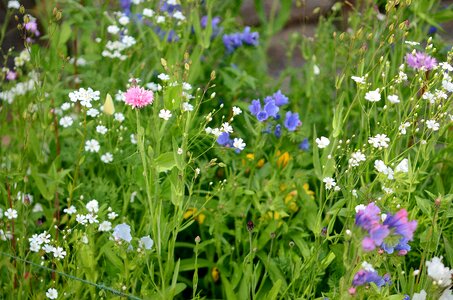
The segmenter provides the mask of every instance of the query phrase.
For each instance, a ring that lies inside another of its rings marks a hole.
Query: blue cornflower
[[[299,145],[299,149],[306,151],[308,151],[310,147],[310,144],[308,138],[305,138]]]
[[[273,99],[275,100],[275,104],[278,106],[280,106],[288,104],[289,100],[288,99],[284,94],[283,95],[279,89],[277,92],[272,95]]]
[[[289,111],[288,111],[285,118],[284,125],[289,131],[295,131],[298,125],[299,127],[300,123],[300,122],[298,113],[293,113]]]
[[[131,7],[132,1],[130,0],[120,0],[120,5],[123,11],[126,16],[129,16],[131,12]]]
[[[229,147],[232,143],[232,139],[231,141],[229,133],[225,132],[223,132],[218,136],[217,141],[217,142],[219,145]]]

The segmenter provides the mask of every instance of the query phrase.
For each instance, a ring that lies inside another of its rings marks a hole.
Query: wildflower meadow
[[[446,24],[453,21],[453,4],[438,0],[376,0],[332,1],[327,10],[318,8],[318,1],[286,0],[38,0],[33,7],[25,7],[21,1],[0,0],[0,52],[0,299],[387,299],[394,300],[453,299],[453,40]],[[296,30],[282,38],[295,13],[310,2],[316,5],[305,12],[315,24],[312,35]],[[252,17],[241,10],[245,2],[250,3],[258,22],[250,24]],[[268,50],[277,42],[285,51],[273,56]],[[270,66],[276,57],[285,64],[277,71]],[[13,36],[16,45],[5,42]]]

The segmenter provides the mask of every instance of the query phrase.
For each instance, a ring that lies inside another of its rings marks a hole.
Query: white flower
[[[160,91],[162,90],[162,86],[159,84],[153,83],[155,82],[151,82],[146,84],[146,87],[154,92]]]
[[[366,270],[364,271],[374,272],[375,270],[371,264],[365,261],[363,261],[361,265],[362,267],[362,269]]]
[[[143,10],[143,15],[147,17],[152,17],[154,15],[154,11],[152,9],[146,8]]]
[[[86,140],[85,147],[85,151],[91,152],[95,152],[97,153],[100,149],[100,145],[98,141],[94,139],[92,139],[87,141]]]
[[[66,102],[61,105],[61,110],[65,111],[69,109],[70,109],[71,105],[70,103]]]
[[[358,196],[357,190],[355,189],[354,188],[351,192],[354,197],[357,198]]]
[[[50,299],[56,299],[58,298],[58,294],[57,290],[53,288],[49,288],[46,293],[46,297],[48,297]]]
[[[43,211],[43,207],[40,203],[36,203],[33,208],[32,211],[32,212],[37,213],[37,212],[41,212]]]
[[[99,114],[99,111],[97,109],[93,108],[92,108],[88,110],[87,113],[88,116],[95,117]]]
[[[120,17],[118,21],[120,24],[124,26],[128,24],[129,22],[129,18],[126,16],[124,15]]]
[[[446,90],[451,93],[452,91],[453,93],[453,82],[450,80],[445,80],[445,78],[442,82],[442,87]]]
[[[183,82],[182,85],[183,90],[189,91],[193,88],[192,87],[189,83],[185,82]]]
[[[335,187],[336,185],[336,183],[334,179],[330,177],[327,177],[323,179],[323,182],[325,183],[325,187],[328,191],[329,190]]]
[[[182,148],[178,148],[177,150],[177,154],[180,155],[184,154],[183,153],[183,149]]]
[[[54,247],[53,246],[49,244],[45,244],[42,248],[44,252],[45,251],[47,253],[53,253],[54,249]]]
[[[244,140],[240,138],[234,138],[233,145],[233,147],[241,151],[245,148],[246,144],[242,141]]]
[[[198,175],[202,172],[201,171],[200,168],[196,168],[195,170],[195,174]]]
[[[380,90],[378,87],[376,90],[367,92],[365,95],[365,99],[371,102],[377,102],[381,100]]]
[[[65,116],[60,119],[59,123],[62,127],[66,128],[72,125],[73,123],[73,119],[69,116]]]
[[[426,123],[427,128],[432,130],[434,131],[438,131],[439,129],[439,123],[438,123],[434,120],[427,120]]]
[[[164,73],[162,73],[157,76],[160,80],[164,81],[168,81],[170,78],[170,76]]]
[[[107,32],[111,34],[116,35],[120,30],[121,29],[117,26],[115,25],[111,25],[107,27]]]
[[[190,103],[186,102],[185,101],[182,105],[183,112],[184,111],[193,111],[194,107]]]
[[[98,230],[101,232],[111,231],[110,230],[112,229],[112,225],[111,222],[107,221],[103,221],[103,222],[99,224]]]
[[[404,135],[408,132],[406,132],[406,127],[407,129],[410,125],[410,123],[408,122],[404,122],[406,123],[401,123],[401,125],[399,127],[399,132]]]
[[[442,67],[443,70],[451,72],[453,71],[453,65],[452,67],[449,63],[445,62],[442,62],[438,64],[440,65],[438,66]]]
[[[421,290],[420,293],[414,293],[413,298],[412,296],[411,300],[426,300],[427,294],[425,290]]]
[[[366,83],[366,79],[364,77],[352,76],[351,75],[351,79],[357,83],[358,84],[364,84]]]
[[[85,216],[87,221],[91,224],[95,223],[99,223],[99,221],[97,219],[98,216],[96,215],[88,214]]]
[[[7,8],[10,9],[18,9],[20,8],[20,4],[19,1],[11,0],[9,2],[8,0]]]
[[[366,156],[359,150],[351,154],[351,158],[349,160],[349,164],[351,167],[355,167],[359,166],[360,162],[364,161],[366,160]]]
[[[313,65],[313,71],[314,75],[319,75],[320,73],[320,69],[318,65]]]
[[[111,220],[113,220],[119,215],[115,212],[110,212],[109,214],[108,212],[108,218]]]
[[[378,134],[374,137],[370,137],[368,141],[374,148],[387,148],[388,146],[388,142],[390,142],[390,139],[384,134]]]
[[[358,212],[366,209],[366,206],[362,204],[358,205],[355,207],[356,214],[357,212],[358,214]]]
[[[394,179],[394,171],[389,167],[381,160],[376,160],[374,164],[375,169],[380,173],[381,173],[387,176],[390,180]]]
[[[113,236],[115,239],[116,240],[123,240],[127,242],[130,242],[132,239],[130,226],[124,223],[117,225],[114,229]]]
[[[170,110],[162,109],[159,113],[159,117],[167,121],[171,118],[172,114],[171,114]]]
[[[221,132],[229,133],[233,133],[233,128],[228,122],[224,122],[222,125],[221,130],[220,128]]]
[[[159,15],[158,17],[157,15],[156,22],[157,24],[164,23],[165,21],[165,16],[163,16]]]
[[[433,93],[429,92],[425,92],[422,96],[422,99],[427,100],[432,104],[436,103],[435,102],[435,95]]]
[[[11,208],[9,208],[4,212],[4,216],[11,220],[14,219],[16,219],[18,216],[18,214],[16,210]]]
[[[447,290],[446,288],[440,297],[439,300],[453,300],[453,292],[452,290],[447,288]]]
[[[30,243],[30,251],[35,252],[39,252],[41,248],[39,244],[35,243]]]
[[[389,95],[387,98],[389,101],[390,102],[394,104],[400,103],[400,100],[398,96],[396,95]]]
[[[409,173],[408,172],[408,159],[406,158],[402,160],[395,168],[395,172]]]
[[[113,155],[109,152],[106,153],[102,155],[101,156],[101,161],[105,163],[111,163],[113,160]]]
[[[121,113],[115,113],[114,116],[115,120],[121,123],[122,122],[126,119],[125,118],[123,114]]]
[[[179,11],[175,11],[177,12],[173,13],[172,17],[178,20],[183,21],[186,19],[184,15]]]
[[[135,134],[131,134],[130,136],[130,140],[132,144],[137,144],[137,142]]]
[[[66,251],[64,251],[62,247],[54,247],[53,250],[53,254],[55,258],[60,259],[64,259],[64,258],[66,255],[67,254]]]
[[[392,194],[394,192],[393,189],[385,187],[384,185],[382,188],[382,190],[387,194]]]
[[[242,111],[239,107],[234,106],[232,109],[233,113],[233,116],[239,115],[243,112]]]
[[[89,212],[93,213],[97,213],[99,210],[99,204],[97,200],[95,199],[94,199],[90,201],[86,204],[86,208]]]
[[[76,208],[74,208],[76,207],[72,205],[68,208],[66,208],[62,211],[65,213],[69,215],[71,215],[77,212]]]
[[[99,125],[97,126],[96,127],[96,131],[101,134],[103,135],[107,133],[108,129],[104,126],[103,125]]]
[[[427,261],[426,263],[428,276],[432,278],[439,286],[445,287],[450,285],[452,281],[451,282],[451,277],[453,273],[453,270],[451,270],[442,263],[442,257],[433,257],[431,261]]]
[[[316,140],[315,140],[317,144],[318,148],[323,148],[327,147],[330,143],[330,140],[327,138],[323,136],[320,138],[316,138]]]
[[[87,219],[85,215],[77,214],[76,217],[76,221],[81,224],[83,225],[87,224]]]

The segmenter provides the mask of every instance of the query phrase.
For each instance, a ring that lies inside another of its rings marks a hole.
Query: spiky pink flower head
[[[414,53],[416,54],[408,53],[406,56],[406,60],[408,65],[413,68],[415,69],[419,69],[430,70],[437,66],[437,62],[435,58],[432,57],[425,53],[419,52]]]
[[[153,103],[154,97],[153,92],[137,86],[131,86],[127,91],[125,94],[125,101],[126,103],[134,108],[141,108]]]

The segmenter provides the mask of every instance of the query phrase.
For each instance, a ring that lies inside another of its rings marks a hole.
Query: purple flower
[[[430,70],[437,66],[437,62],[435,58],[432,57],[425,53],[419,52],[414,53],[416,54],[408,53],[406,56],[406,60],[408,65],[413,68],[416,69]]]
[[[297,127],[298,126],[299,126],[301,122],[300,122],[298,113],[293,113],[289,111],[288,111],[285,118],[284,125],[289,131],[295,131]]]
[[[125,15],[129,16],[131,11],[131,7],[132,1],[130,0],[120,0],[120,5],[122,9],[125,14]]]
[[[370,236],[369,237],[365,237],[362,242],[362,246],[365,251],[371,251],[382,244],[384,240],[390,233],[389,229],[385,226],[380,224],[375,224],[371,230],[369,232]]]
[[[299,145],[299,149],[301,150],[308,151],[310,147],[310,144],[308,138],[305,138]]]
[[[217,139],[217,143],[222,146],[226,146],[227,147],[231,145],[232,143],[232,139],[231,141],[229,133],[225,132],[222,132]]]
[[[256,116],[258,120],[258,121],[262,122],[268,119],[269,116],[266,111],[260,111]]]
[[[377,272],[373,270],[368,270],[360,269],[354,276],[352,284],[356,287],[359,286],[364,285],[371,282],[375,283],[378,288],[382,287],[382,286],[390,284],[390,278],[388,274],[384,275],[384,277],[379,276]]]
[[[257,46],[259,43],[259,36],[258,32],[251,32],[251,30],[249,26],[245,27],[243,32],[241,36],[243,43],[247,44],[245,45]]]
[[[407,217],[408,213],[405,209],[402,209],[394,215],[389,214],[385,220],[383,225],[387,225],[390,228],[394,229],[395,233],[399,235],[408,240],[413,240],[413,234],[417,226],[417,221],[414,220],[409,222]]]
[[[366,208],[357,212],[355,220],[355,225],[359,226],[368,231],[372,229],[375,224],[379,224],[380,220],[380,209],[373,203],[371,203],[366,206]]]
[[[274,100],[270,100],[264,107],[264,111],[265,110],[269,117],[276,117],[279,110],[278,106],[275,105],[275,101]]]
[[[279,89],[277,92],[272,95],[273,99],[275,100],[275,104],[278,106],[286,105],[289,102],[287,97],[284,94],[283,95]]]
[[[257,115],[261,110],[261,105],[260,100],[252,100],[252,104],[249,107],[249,109],[252,115],[257,116]]]
[[[169,12],[167,13],[171,14],[175,11],[180,11],[181,9],[181,7],[178,3],[177,5],[169,4],[168,3],[166,0],[162,0],[160,3],[160,11],[163,12]]]
[[[226,48],[228,53],[231,53],[236,49],[243,45],[242,44],[241,34],[237,33],[233,33],[235,34],[225,35],[223,37],[223,41],[224,45]]]
[[[8,70],[6,75],[6,79],[9,81],[12,81],[16,79],[17,77],[17,73],[13,71],[9,70]]]
[[[113,237],[117,240],[123,240],[127,242],[130,242],[132,239],[130,226],[124,223],[118,225],[114,228]]]
[[[221,18],[219,17],[215,17],[211,19],[212,34],[211,37],[212,38],[216,37],[220,32],[221,31],[221,27],[219,25],[221,21]],[[201,27],[206,29],[208,21],[208,16],[203,16],[200,21]]]
[[[279,124],[277,124],[275,128],[275,129],[274,133],[277,138],[280,138],[281,136],[281,125]]]

